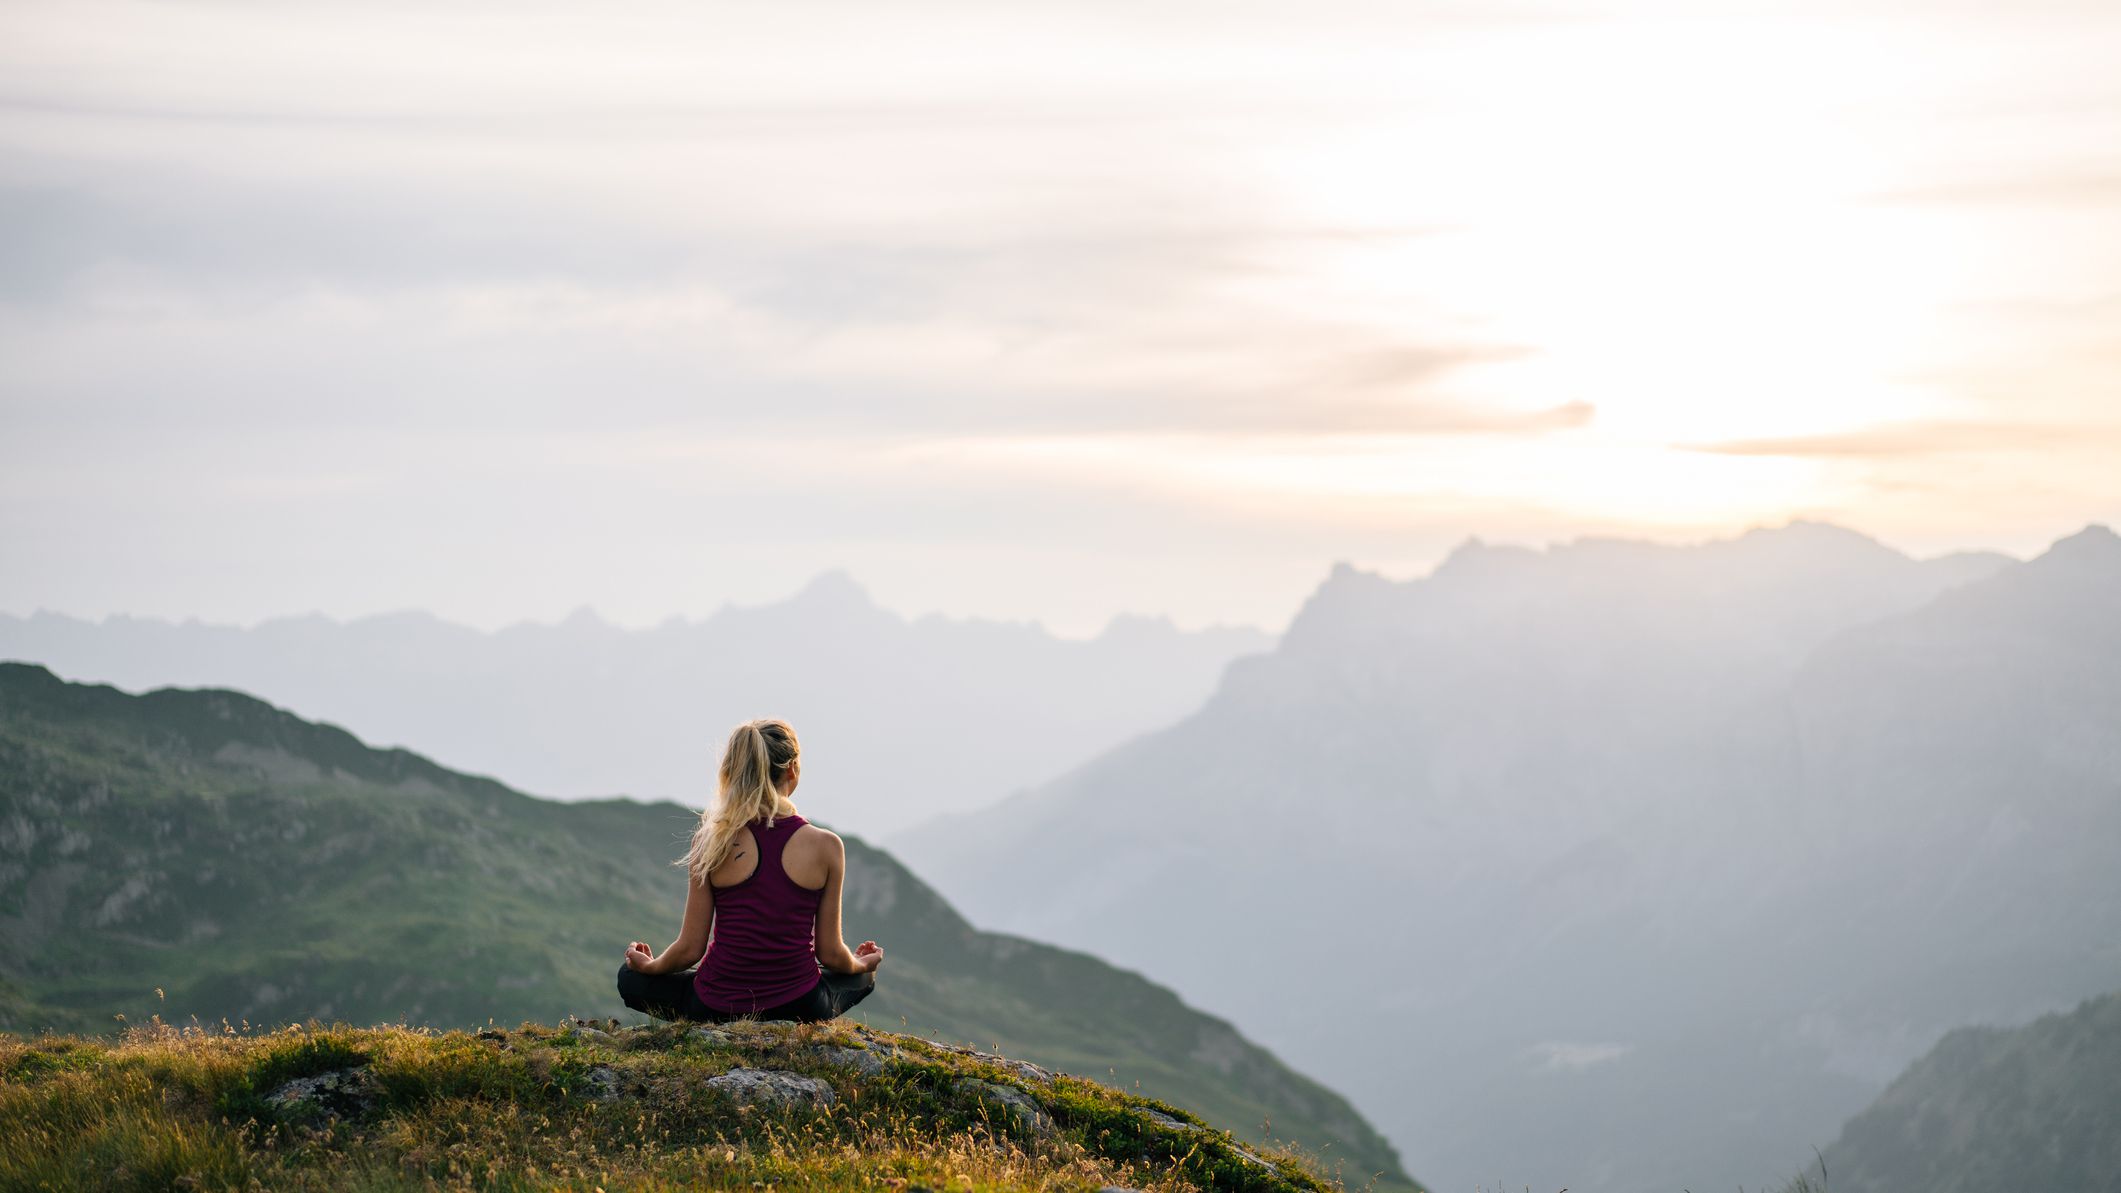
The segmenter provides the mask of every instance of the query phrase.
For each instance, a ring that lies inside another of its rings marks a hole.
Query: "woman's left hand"
[[[630,968],[638,972],[647,972],[654,959],[654,953],[645,942],[636,941],[629,944],[625,956],[625,961]]]

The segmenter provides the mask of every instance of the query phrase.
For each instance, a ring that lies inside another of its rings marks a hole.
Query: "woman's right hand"
[[[635,971],[647,973],[654,958],[653,952],[645,942],[636,941],[630,943],[626,951],[625,958],[626,964]]]
[[[872,940],[862,942],[854,952],[857,961],[863,968],[863,972],[873,972],[879,967],[883,958],[883,950]]]

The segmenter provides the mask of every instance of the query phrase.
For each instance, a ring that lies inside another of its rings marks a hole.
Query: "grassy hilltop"
[[[684,882],[671,865],[696,814],[675,804],[543,801],[400,750],[380,750],[236,692],[163,690],[139,696],[61,681],[39,666],[0,663],[0,1031],[98,1033],[159,1015],[171,1023],[393,1022],[446,1029],[558,1021],[569,1015],[628,1017],[611,984],[625,940],[664,940],[678,925]],[[1320,1154],[1358,1186],[1377,1173],[1390,1185],[1410,1185],[1392,1148],[1346,1101],[1158,985],[1082,954],[976,929],[892,857],[850,839],[847,933],[882,941],[890,954],[877,993],[856,1014],[869,1025],[974,1044],[1166,1100],[1258,1144],[1289,1142]]]
[[[270,1189],[370,1191],[419,1188],[656,1190],[738,1188],[995,1190],[1206,1189],[1274,1193],[1334,1189],[1295,1154],[1243,1145],[1178,1109],[1015,1061],[842,1024],[610,1029],[579,1027],[437,1033],[408,1028],[292,1028],[262,1035],[150,1026],[113,1038],[0,1039],[0,1187],[12,1189]]]

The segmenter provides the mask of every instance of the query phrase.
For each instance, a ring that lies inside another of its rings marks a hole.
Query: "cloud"
[[[0,401],[16,429],[99,426],[129,436],[166,426],[280,427],[318,432],[359,428],[417,434],[504,424],[515,430],[697,432],[897,443],[939,438],[1152,437],[1544,436],[1585,427],[1596,415],[1586,401],[1517,408],[1453,395],[1455,373],[1513,354],[1490,346],[1377,346],[1355,332],[1310,350],[1270,343],[1267,327],[1247,342],[1242,321],[1231,324],[1226,347],[1111,342],[1131,329],[1082,326],[1049,341],[1009,344],[1006,333],[950,311],[919,320],[857,322],[824,331],[758,311],[702,286],[586,292],[569,287],[502,286],[377,298],[305,291],[261,306],[210,306],[147,285],[101,291],[98,305],[59,316],[0,315],[0,351],[11,363]],[[1379,358],[1402,360],[1401,372],[1382,373]],[[1193,360],[1221,354],[1221,370]]]
[[[1613,1043],[1544,1042],[1529,1048],[1528,1053],[1539,1061],[1539,1068],[1548,1071],[1580,1071],[1618,1059],[1632,1051],[1632,1045]]]
[[[1541,434],[1585,425],[1589,404],[1499,410],[1448,395],[1460,370],[1524,358],[1522,345],[1436,338],[1263,307],[1238,282],[1294,249],[1420,240],[1429,230],[1086,215],[1048,230],[1005,225],[973,234],[915,227],[855,240],[741,225],[723,229],[632,220],[542,196],[465,191],[429,182],[235,182],[192,171],[145,167],[110,178],[93,168],[18,160],[0,191],[0,338],[16,367],[0,398],[20,425],[91,420],[136,425],[215,418],[383,426],[491,418],[501,397],[512,417],[531,424],[707,425],[899,437],[942,434]]]
[[[2083,449],[2108,450],[2121,446],[2121,425],[2111,426],[1939,420],[1912,420],[1837,433],[1742,439],[1681,445],[1685,450],[1739,456],[1889,458],[1953,454]]]
[[[438,284],[564,276],[585,284],[613,284],[670,278],[688,257],[682,248],[614,220],[592,221],[534,200],[508,203],[459,195],[417,193],[422,187],[232,185],[187,171],[139,170],[122,179],[43,177],[17,160],[0,190],[0,297],[17,304],[56,306],[80,296],[111,270],[155,278],[207,301],[276,299],[292,289],[326,286],[377,293]]]
[[[330,121],[252,132],[207,122],[199,143],[171,156],[142,150],[139,129],[119,129],[114,156],[57,150],[0,154],[0,339],[18,365],[0,397],[19,424],[92,420],[135,425],[225,417],[330,426],[446,423],[490,417],[501,394],[512,415],[535,425],[567,425],[581,412],[626,425],[708,425],[886,435],[1091,433],[1538,434],[1584,424],[1588,405],[1497,411],[1447,394],[1459,370],[1523,358],[1528,349],[1451,330],[1369,326],[1263,299],[1261,282],[1305,269],[1319,252],[1366,256],[1426,240],[1437,228],[1274,219],[1143,176],[1135,203],[1105,204],[1092,192],[1037,218],[1008,206],[982,221],[950,220],[947,208],[876,227],[847,223],[847,202],[836,221],[778,223],[741,204],[643,212],[627,202],[631,182],[667,147],[667,129],[615,163],[610,186],[580,192],[503,172],[488,178],[416,167],[430,135],[474,158],[494,151],[490,135],[396,131],[375,151],[358,125]],[[798,195],[827,185],[810,165],[729,187]],[[327,150],[333,159],[381,151],[382,159],[324,170],[251,167]],[[544,164],[569,147],[533,122],[516,128]]]
[[[1885,204],[1973,206],[2021,206],[2114,207],[2121,204],[2121,173],[2088,172],[2064,172],[2022,176],[1973,179],[1882,191],[1869,196],[1873,202]]]

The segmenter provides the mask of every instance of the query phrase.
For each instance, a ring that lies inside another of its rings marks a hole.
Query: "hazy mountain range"
[[[0,655],[47,655],[66,672],[130,682],[237,682],[348,703],[336,716],[366,735],[422,743],[447,724],[484,771],[592,775],[657,763],[697,799],[727,723],[766,711],[789,715],[807,735],[805,793],[850,826],[884,825],[895,848],[981,923],[1081,947],[1162,980],[1346,1091],[1439,1187],[1566,1185],[1579,1193],[1779,1182],[1948,1029],[1968,1022],[2017,1023],[2121,983],[2121,540],[2094,526],[2028,563],[1982,553],[1918,561],[1839,527],[1799,523],[1689,548],[1593,539],[1539,551],[1469,542],[1428,576],[1403,583],[1338,566],[1278,643],[1245,631],[1188,636],[1153,622],[1122,622],[1092,643],[1060,642],[1030,627],[894,618],[833,575],[786,604],[630,633],[588,619],[481,634],[418,617],[270,622],[256,630],[0,617]],[[595,778],[547,784],[563,794],[651,787]],[[950,727],[951,767],[935,767],[935,726]],[[931,809],[987,809],[908,828]]]
[[[1236,661],[1201,711],[1002,804],[894,838],[895,849],[981,922],[1085,948],[1172,984],[1351,1094],[1438,1187],[1727,1188],[1778,1182],[1951,1026],[2019,1021],[2121,984],[2121,539],[2093,526],[2025,564],[1985,554],[1916,561],[1848,530],[1805,523],[1690,548],[1594,539],[1540,551],[1467,544],[1427,577],[1402,583],[1338,567],[1270,654]]]
[[[2017,1028],[1969,1027],[1950,1032],[1844,1129],[1839,1139],[1824,1151],[1822,1188],[1844,1193],[1980,1193],[2016,1189],[2082,1193],[2121,1193],[2121,994],[2109,994]]]
[[[40,667],[0,663],[0,1031],[99,1030],[158,1014],[169,1020],[405,1022],[453,1027],[626,1013],[612,986],[625,941],[674,934],[683,904],[683,872],[670,864],[697,813],[668,803],[542,801],[399,750],[379,750],[236,692],[160,690],[142,696],[61,681]],[[848,837],[847,933],[884,942],[888,954],[878,991],[855,1014],[880,1026],[977,1044],[1175,1101],[1246,1137],[1293,1139],[1362,1183],[1380,1173],[1389,1188],[1408,1183],[1390,1146],[1342,1097],[1293,1071],[1222,1021],[1188,1007],[1166,989],[1086,955],[976,929],[892,857]]]
[[[346,726],[369,740],[407,746],[542,795],[575,798],[624,794],[702,803],[712,795],[715,762],[730,726],[758,716],[785,716],[805,739],[805,790],[828,797],[840,823],[874,835],[987,801],[1054,775],[1110,746],[1179,718],[1199,706],[1229,659],[1272,644],[1260,630],[1226,628],[1182,633],[1164,619],[1123,616],[1090,641],[1058,639],[1035,625],[926,617],[908,620],[877,607],[847,574],[831,571],[786,601],[636,631],[615,627],[584,611],[556,625],[524,624],[489,634],[415,612],[339,622],[317,616],[276,619],[249,628],[116,617],[96,622],[43,612],[25,618],[0,614],[0,658],[39,663],[66,677],[138,690],[158,686],[223,686],[268,695],[304,716]]]

